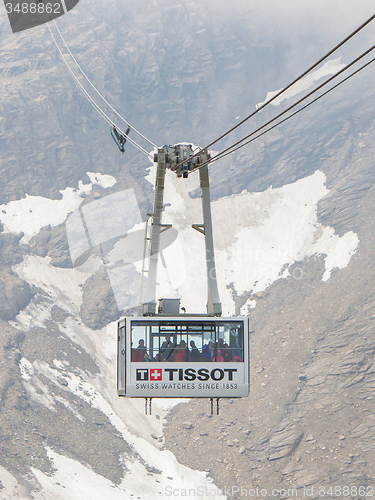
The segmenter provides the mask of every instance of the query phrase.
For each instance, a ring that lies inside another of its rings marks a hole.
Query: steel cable
[[[111,105],[94,85],[90,80],[82,68],[79,64],[69,48],[55,21],[53,20],[55,26],[69,54],[73,60],[84,77],[91,86],[95,91],[103,100],[118,117],[122,120],[136,133],[144,139],[151,145],[156,148],[158,147],[140,132],[115,110]]]
[[[208,164],[218,160],[223,157],[228,155],[244,146],[246,144],[236,147],[250,137],[254,135],[261,130],[282,116],[305,100],[312,95],[318,91],[356,63],[375,49],[375,44],[369,49],[367,50],[342,69],[335,74],[320,85],[283,111],[260,127],[239,141],[229,147],[223,151],[214,156],[209,160],[198,167],[192,170],[193,171],[197,170]],[[352,76],[359,71],[355,71],[351,76]],[[294,113],[289,117],[293,116],[298,113]],[[348,79],[343,79],[342,83],[347,80]],[[368,65],[366,63],[362,69]],[[247,144],[253,141],[249,141],[245,143]],[[276,127],[273,127],[268,130],[270,130]],[[281,123],[287,120],[283,120]]]
[[[220,157],[214,159],[212,162],[218,161],[220,159],[238,150],[254,141],[288,120],[302,111],[311,105],[345,82],[375,61],[375,58],[373,58],[351,74],[328,90],[301,108],[279,122],[256,136],[250,140],[230,151],[223,154],[217,155]],[[197,170],[202,167],[209,162],[205,163],[193,170]]]
[[[258,113],[284,93],[294,85],[326,59],[358,33],[372,21],[375,19],[375,13],[363,23],[343,40],[321,58],[308,69],[305,71],[293,81],[284,88],[274,95],[271,99],[267,101],[245,118],[241,122],[237,124],[225,133],[220,136],[214,141],[209,144],[201,149],[208,149],[222,139],[228,135]],[[190,159],[196,157],[199,153],[195,153]],[[246,140],[247,136],[242,140]],[[182,165],[182,161],[181,163],[178,166]]]
[[[92,98],[81,84],[71,68],[60,48],[58,45],[56,40],[50,28],[49,23],[46,23],[55,44],[63,60],[74,79],[84,94],[94,107],[97,111],[107,122],[109,124],[116,127],[116,128],[121,134],[125,136],[125,132],[112,121],[104,112]],[[153,158],[151,154],[138,144],[131,138],[127,135],[127,140],[143,153],[151,159]]]

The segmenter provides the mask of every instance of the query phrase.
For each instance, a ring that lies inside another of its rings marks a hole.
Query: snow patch
[[[91,274],[81,272],[75,269],[59,268],[50,265],[51,257],[28,256],[24,261],[12,268],[19,276],[30,284],[40,288],[53,300],[53,302],[69,312],[78,314],[82,301],[82,286]]]
[[[250,312],[250,310],[255,308],[256,306],[256,300],[254,300],[248,299],[244,305],[240,308],[240,316],[248,316]]]
[[[1,483],[3,487],[0,491],[0,500],[30,500],[29,492],[23,485],[19,483],[15,477],[8,471],[4,467],[0,466],[0,475]],[[38,494],[33,498],[36,500],[44,500],[43,497]]]
[[[215,253],[219,291],[223,307],[223,315],[235,315],[235,305],[232,295],[232,287],[238,295],[263,291],[278,279],[292,278],[299,279],[296,273],[291,277],[288,268],[295,263],[316,254],[325,254],[325,272],[322,279],[326,281],[334,267],[342,269],[348,264],[358,245],[358,236],[352,231],[341,237],[335,235],[333,228],[325,227],[317,221],[317,203],[329,192],[325,185],[326,176],[318,170],[313,175],[277,189],[270,188],[261,193],[244,192],[217,200],[212,203],[212,213]],[[205,273],[205,260],[204,237],[191,228],[191,223],[202,223],[201,204],[199,199],[190,199],[189,193],[198,187],[198,177],[194,175],[182,180],[167,171],[165,186],[165,202],[172,203],[164,210],[163,223],[171,223],[179,232],[182,249],[177,258],[175,254],[165,259],[171,280],[181,278],[180,272],[182,265],[189,270],[183,283],[177,287],[176,292],[187,312],[204,313],[207,293]],[[163,287],[162,275],[159,271],[158,281]],[[247,306],[255,305],[251,301],[241,312],[246,313]]]
[[[86,172],[92,184],[96,184],[104,188],[108,188],[113,187],[116,182],[116,178],[112,176],[107,174],[96,173],[90,172]]]
[[[34,365],[30,363],[26,358],[22,358],[19,366],[23,380],[23,385],[30,399],[44,406],[50,410],[55,412],[54,403],[54,396],[50,394],[49,388],[39,379],[35,372]]]
[[[27,194],[22,199],[13,201],[0,206],[0,220],[4,225],[4,231],[18,234],[23,232],[22,243],[28,243],[32,237],[38,234],[41,228],[50,225],[54,227],[64,222],[69,214],[77,209],[81,205],[84,196],[90,193],[94,183],[106,189],[111,187],[116,183],[116,179],[110,175],[90,172],[86,172],[92,183],[84,185],[82,181],[79,181],[77,189],[69,187],[60,191],[62,198],[61,200],[54,200],[39,196],[31,196]]]
[[[46,407],[50,410],[56,412],[55,403],[57,402],[64,405],[76,418],[82,422],[86,421],[75,408],[74,409],[68,400],[51,392],[49,388],[42,382],[38,376],[38,373],[45,374],[48,366],[49,365],[35,360],[33,364],[25,358],[22,358],[19,365],[24,386],[27,393],[33,401]],[[63,377],[59,376],[58,372],[49,371],[49,379],[53,381],[60,389],[61,387],[58,382],[58,376],[62,381]]]
[[[359,241],[357,234],[351,231],[340,237],[334,234],[334,230],[330,226],[323,229],[323,234],[314,245],[316,254],[326,254],[325,261],[325,271],[321,280],[326,281],[330,278],[331,272],[334,268],[342,269],[347,266],[358,245]]]
[[[113,500],[119,500],[137,498],[141,498],[145,500],[153,500],[157,498],[169,498],[169,488],[182,490],[192,488],[203,493],[198,496],[204,499],[219,495],[219,490],[205,478],[205,474],[186,469],[182,475],[180,470],[169,463],[171,467],[168,472],[168,476],[174,479],[170,480],[163,474],[149,475],[144,466],[137,461],[127,463],[128,472],[120,484],[115,484],[74,460],[61,455],[47,448],[47,454],[54,464],[56,470],[53,476],[48,476],[37,469],[32,469],[34,474],[42,488],[43,498],[52,498],[58,500],[102,500],[106,498]],[[223,499],[226,497],[220,495]]]
[[[271,103],[274,106],[279,106],[282,101],[286,99],[289,99],[313,86],[316,81],[326,76],[330,76],[335,74],[346,66],[345,64],[341,63],[341,57],[336,59],[327,61],[321,68],[307,75]],[[257,104],[256,109],[260,108],[264,104],[278,94],[283,89],[278,89],[280,90],[268,92],[265,101]]]
[[[65,367],[63,371],[59,370],[60,363],[54,363],[54,368],[42,361],[36,361],[32,364],[24,359],[21,364],[23,373],[32,378],[24,383],[29,395],[37,402],[46,406],[51,410],[55,410],[55,401],[62,403],[82,421],[82,418],[71,406],[65,398],[47,394],[47,387],[41,384],[38,375],[42,375],[58,386],[61,390],[69,391],[106,415],[111,423],[122,435],[125,441],[131,445],[138,454],[142,457],[142,461],[122,459],[128,471],[122,481],[121,485],[116,486],[106,479],[94,473],[77,462],[48,450],[49,455],[57,469],[52,479],[39,471],[33,470],[44,491],[51,492],[49,488],[53,488],[54,494],[58,493],[57,482],[69,489],[77,481],[74,496],[68,495],[61,498],[81,498],[77,492],[82,491],[82,498],[117,498],[109,488],[117,488],[121,494],[125,491],[130,495],[142,493],[142,498],[155,498],[155,491],[160,492],[164,495],[165,487],[170,486],[180,489],[196,488],[209,489],[218,494],[218,490],[207,478],[205,473],[192,470],[178,463],[174,455],[168,450],[161,451],[143,437],[137,437],[129,432],[125,423],[126,419],[120,418],[91,381],[85,380],[86,375],[68,372]],[[143,436],[148,432],[142,418],[138,415],[139,434]],[[144,463],[159,470],[162,473],[153,476],[148,473]],[[91,496],[92,487],[98,496]],[[168,406],[168,401],[164,401],[164,406]],[[123,405],[130,401],[121,401]],[[66,381],[61,386],[60,380]],[[148,417],[149,427],[151,417]],[[92,485],[87,490],[88,484]]]
[[[33,366],[26,358],[22,358],[19,367],[21,372],[21,376],[24,380],[29,381],[34,374],[34,370]]]
[[[28,243],[33,236],[37,235],[41,228],[49,225],[56,226],[64,222],[69,213],[78,208],[83,201],[82,196],[86,195],[91,192],[92,184],[84,185],[80,180],[78,190],[69,187],[59,192],[63,195],[61,200],[54,200],[38,196],[31,196],[26,193],[25,198],[10,202],[4,205],[0,205],[0,219],[4,226],[5,232],[20,233],[25,233],[21,240],[22,243]]]
[[[20,312],[15,319],[9,321],[10,325],[19,330],[28,331],[35,327],[44,327],[46,321],[51,318],[51,310],[54,304],[52,300],[43,300],[42,302],[38,299],[40,298],[37,293],[32,299],[25,309]]]

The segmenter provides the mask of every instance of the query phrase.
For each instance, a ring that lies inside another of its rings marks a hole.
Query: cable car
[[[141,306],[139,316],[126,317],[118,322],[117,392],[119,396],[132,397],[142,397],[146,399],[146,414],[149,399],[151,412],[151,400],[156,397],[189,398],[211,398],[211,413],[213,413],[213,398],[217,399],[217,413],[219,413],[219,399],[249,396],[249,336],[248,317],[223,318],[216,277],[209,189],[208,167],[209,153],[206,149],[195,154],[190,144],[160,147],[153,158],[157,165],[154,206],[150,235],[146,227],[144,256],[148,244],[147,299]],[[172,226],[161,223],[163,207],[165,168],[170,168],[178,177],[185,178],[189,172],[199,169],[202,198],[203,224],[193,224],[193,228],[205,236],[207,292],[207,314],[180,314],[180,299],[161,299],[156,308],[157,265],[161,233]]]
[[[125,136],[118,131],[115,126],[111,126],[110,130],[112,138],[113,138],[117,145],[119,149],[122,153],[125,153],[125,148],[126,138],[128,135],[130,131],[130,127],[128,127],[125,133]]]
[[[151,398],[158,397],[173,397],[184,398],[201,397],[216,398],[249,396],[249,365],[248,318],[188,317],[184,314],[179,316],[128,317],[118,322],[118,396]]]

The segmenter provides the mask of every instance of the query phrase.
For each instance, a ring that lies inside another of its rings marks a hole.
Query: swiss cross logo
[[[150,380],[162,380],[162,369],[150,369]]]

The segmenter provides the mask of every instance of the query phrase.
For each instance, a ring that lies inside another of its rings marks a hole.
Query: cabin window
[[[243,322],[237,321],[193,321],[149,320],[133,320],[131,324],[131,358],[133,362],[243,362],[244,356],[244,329]]]

